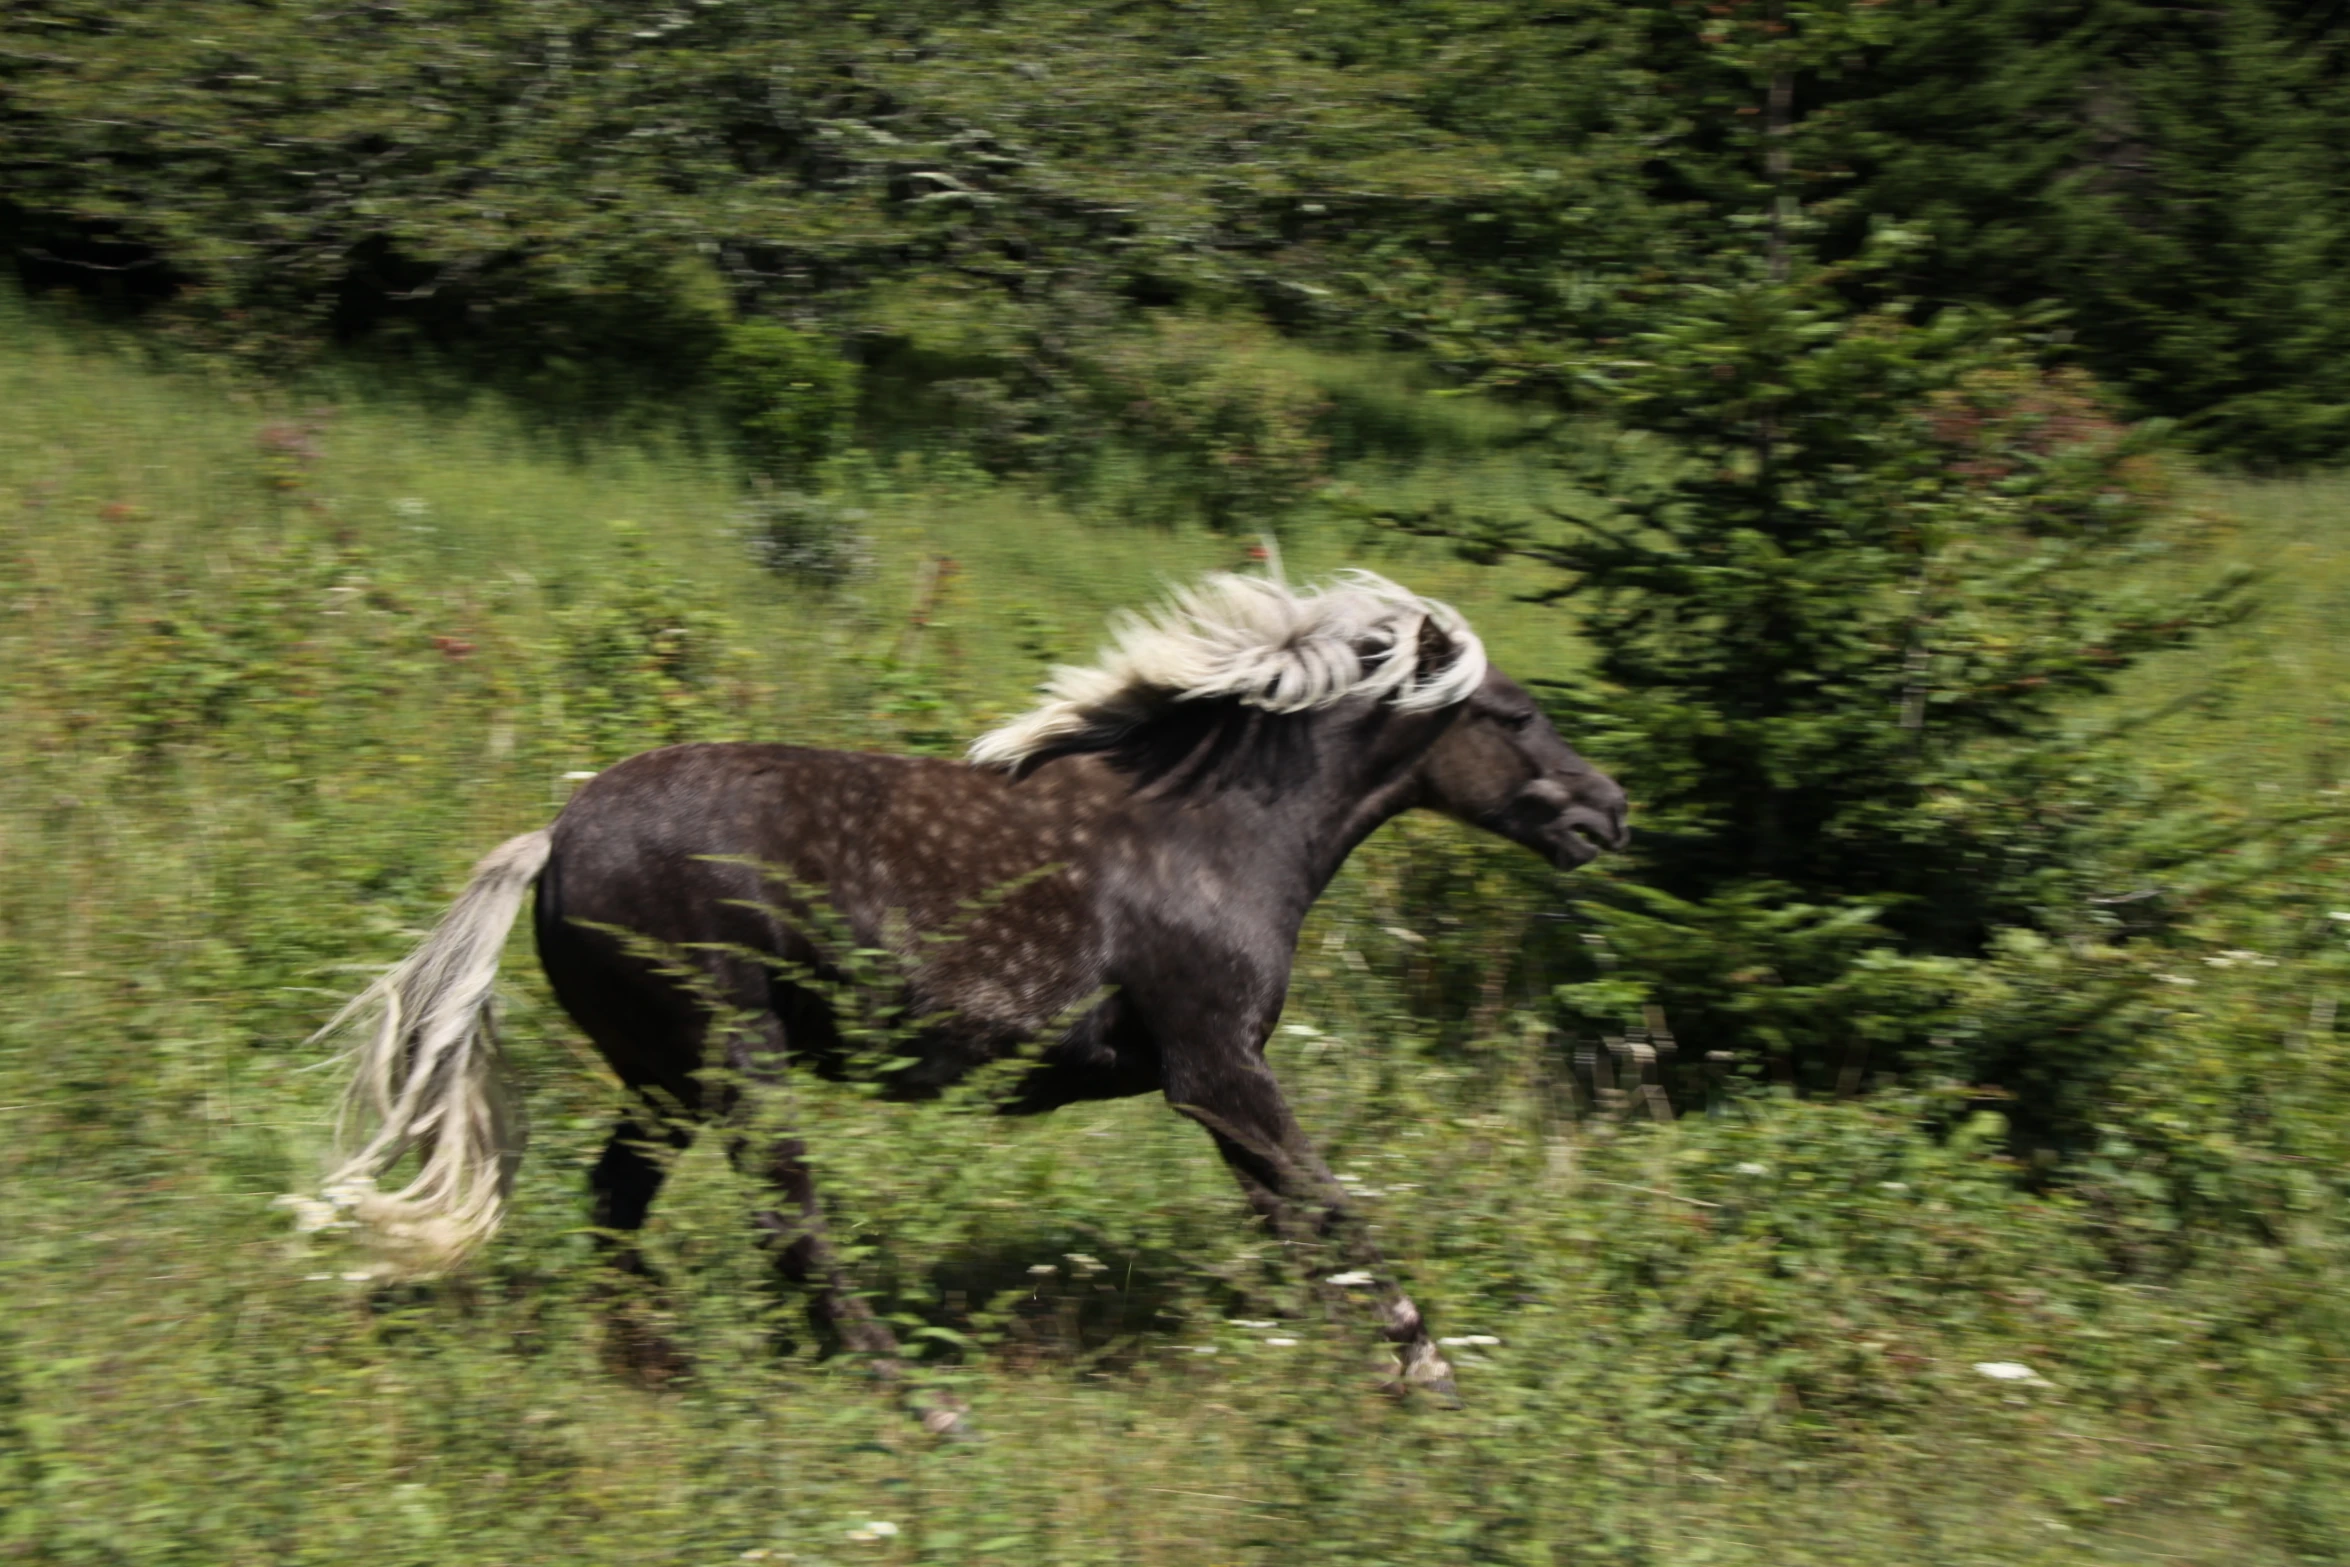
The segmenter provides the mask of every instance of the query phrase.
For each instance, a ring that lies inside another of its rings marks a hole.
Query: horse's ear
[[[1462,642],[1440,626],[1433,615],[1422,618],[1418,633],[1416,672],[1420,682],[1425,683],[1448,671],[1463,655]]]

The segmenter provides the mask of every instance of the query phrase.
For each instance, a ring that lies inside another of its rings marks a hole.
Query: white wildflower
[[[414,519],[421,518],[429,514],[431,508],[426,500],[416,497],[402,497],[390,501],[390,508],[397,514],[405,518]]]
[[[1737,1174],[1752,1176],[1760,1176],[1768,1173],[1768,1166],[1762,1163],[1749,1161],[1736,1164],[1735,1169]]]
[[[1282,1347],[1294,1347],[1298,1342],[1297,1338],[1274,1336],[1268,1337],[1263,1341],[1269,1346]]]
[[[1981,1375],[1994,1380],[2021,1383],[2027,1385],[2044,1387],[2052,1385],[2031,1368],[2020,1362],[1974,1362],[1973,1369]]]
[[[1899,1181],[1885,1181],[1879,1183],[1880,1189],[1892,1193],[1906,1192],[1909,1188],[1907,1183]]]
[[[1453,1348],[1499,1347],[1501,1341],[1498,1337],[1486,1334],[1469,1334],[1438,1339],[1440,1347]]]
[[[331,1184],[323,1189],[321,1195],[325,1200],[342,1209],[354,1208],[373,1195],[376,1189],[374,1180],[370,1177],[362,1176]]]
[[[1374,1274],[1366,1271],[1354,1270],[1329,1276],[1325,1281],[1328,1285],[1344,1287],[1355,1287],[1371,1285],[1376,1282]]]
[[[1273,1328],[1279,1324],[1274,1320],[1230,1319],[1228,1325],[1245,1330],[1253,1331]]]
[[[295,1228],[298,1233],[309,1234],[320,1232],[334,1226],[338,1216],[338,1210],[334,1204],[320,1199],[298,1194],[285,1194],[273,1199],[272,1206],[289,1208],[293,1211]]]
[[[1054,1275],[1059,1271],[1056,1265],[1048,1263],[1042,1263],[1029,1266],[1027,1271],[1030,1275],[1040,1277]]]
[[[1087,1273],[1106,1271],[1107,1266],[1098,1259],[1086,1254],[1078,1253],[1065,1254],[1065,1260],[1075,1267]]]
[[[1316,1037],[1320,1031],[1310,1025],[1299,1023],[1287,1023],[1282,1026],[1282,1032],[1297,1037],[1308,1038]]]
[[[363,1179],[339,1183],[328,1187],[317,1197],[300,1194],[285,1194],[272,1199],[272,1206],[290,1209],[294,1215],[296,1232],[310,1234],[353,1228],[350,1212],[374,1191],[373,1181]]]

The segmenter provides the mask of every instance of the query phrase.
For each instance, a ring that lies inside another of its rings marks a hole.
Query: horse
[[[595,1225],[626,1261],[675,1150],[713,1121],[733,1127],[733,1150],[781,1199],[758,1219],[787,1278],[810,1284],[843,1343],[894,1367],[897,1343],[843,1277],[798,1136],[751,1130],[745,1089],[794,1063],[839,1076],[858,1054],[839,1011],[843,944],[890,955],[909,1021],[880,1079],[894,1098],[928,1098],[991,1062],[1006,1069],[1005,1113],[1156,1092],[1205,1129],[1262,1219],[1346,1265],[1330,1282],[1361,1292],[1398,1359],[1396,1385],[1451,1395],[1453,1373],[1289,1108],[1265,1056],[1306,914],[1358,843],[1405,809],[1430,808],[1510,839],[1569,871],[1628,841],[1624,790],[1572,750],[1521,686],[1497,669],[1459,613],[1366,571],[1294,588],[1275,575],[1212,573],[1145,615],[1122,614],[1094,665],[1056,669],[1037,708],[974,741],[963,761],[752,743],[685,743],[632,756],[582,784],[551,825],[498,846],[423,944],[338,1013],[322,1036],[374,1016],[355,1046],[344,1120],[372,1130],[327,1180],[327,1201],[379,1243],[385,1272],[442,1272],[496,1229],[521,1151],[499,1064],[491,998],[503,944],[534,885],[536,946],[554,994],[634,1096],[590,1175]],[[413,1150],[421,1165],[404,1189],[378,1192],[373,1183]]]

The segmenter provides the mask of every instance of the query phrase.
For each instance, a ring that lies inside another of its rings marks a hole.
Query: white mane
[[[1051,748],[1103,743],[1180,703],[1222,698],[1280,714],[1323,708],[1355,695],[1375,695],[1404,710],[1431,710],[1464,701],[1483,680],[1488,664],[1480,641],[1457,612],[1367,571],[1351,570],[1326,584],[1291,588],[1276,577],[1213,572],[1193,587],[1178,589],[1148,618],[1123,611],[1111,621],[1112,640],[1091,667],[1058,666],[1045,684],[1046,701],[1030,712],[978,738],[967,755],[977,765],[1010,769]],[[1418,669],[1422,628],[1431,625],[1448,636],[1458,655],[1438,671]]]

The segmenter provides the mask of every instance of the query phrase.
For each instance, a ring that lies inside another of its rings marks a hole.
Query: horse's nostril
[[[1571,810],[1566,815],[1564,824],[1569,833],[1585,847],[1588,857],[1604,850],[1620,849],[1628,837],[1618,814],[1584,804]]]

